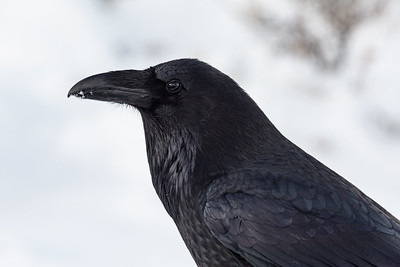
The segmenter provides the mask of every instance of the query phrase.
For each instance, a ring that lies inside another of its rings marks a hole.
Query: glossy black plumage
[[[134,105],[142,115],[145,132],[148,159],[154,187],[168,213],[174,220],[183,239],[197,264],[204,266],[400,266],[400,222],[393,216],[350,183],[296,146],[281,135],[250,97],[229,77],[203,62],[192,59],[183,59],[164,63],[142,71],[129,70],[105,73],[86,78],[75,85],[67,94],[85,98]]]

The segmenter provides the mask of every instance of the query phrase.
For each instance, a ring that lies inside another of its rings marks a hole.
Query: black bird
[[[279,132],[252,99],[229,77],[206,63],[193,59],[181,59],[160,64],[142,71],[132,70],[116,71],[91,76],[77,83],[67,94],[83,98],[127,104],[138,108],[143,120],[148,159],[153,185],[166,210],[173,219],[187,247],[198,266],[400,266],[400,221],[346,180],[292,143]]]

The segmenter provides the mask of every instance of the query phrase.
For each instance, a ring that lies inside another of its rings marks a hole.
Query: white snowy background
[[[172,221],[164,210],[152,187],[147,164],[142,123],[138,112],[128,108],[101,102],[87,101],[66,97],[68,91],[78,80],[96,73],[120,69],[142,69],[174,58],[195,57],[207,62],[231,76],[252,96],[272,121],[288,138],[350,181],[396,216],[400,214],[400,1],[338,1],[354,3],[343,11],[362,10],[348,16],[358,19],[347,24],[335,19],[325,20],[321,1],[311,0],[254,1],[129,0],[2,0],[0,8],[0,266],[195,266]]]

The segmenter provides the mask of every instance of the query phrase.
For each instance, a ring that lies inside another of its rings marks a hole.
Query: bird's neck
[[[144,121],[144,126],[146,133],[146,146],[149,164],[153,185],[164,206],[172,218],[174,218],[182,201],[191,195],[191,186],[188,184],[190,180],[189,177],[193,172],[197,147],[195,138],[187,128],[170,130],[161,128],[159,125],[155,125],[148,121]]]

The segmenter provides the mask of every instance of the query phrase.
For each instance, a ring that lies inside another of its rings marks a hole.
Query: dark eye
[[[169,81],[166,85],[166,90],[170,93],[175,93],[179,91],[181,87],[181,83],[177,80],[173,80]]]

